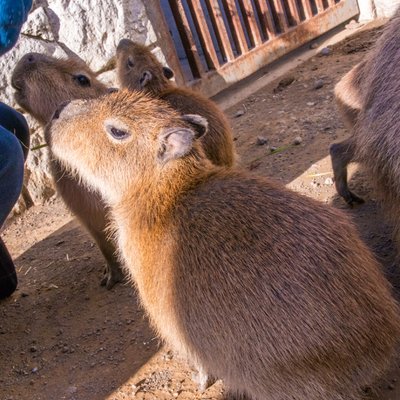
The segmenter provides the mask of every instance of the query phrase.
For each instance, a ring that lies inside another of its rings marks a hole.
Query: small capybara
[[[65,59],[60,59],[36,53],[30,53],[23,56],[16,66],[11,81],[15,91],[15,98],[18,104],[35,118],[44,126],[48,123],[59,105],[66,101],[84,98],[96,98],[108,92],[107,87],[97,80],[95,75],[85,63],[75,58]],[[116,249],[114,242],[110,239],[106,229],[108,224],[107,209],[99,194],[95,191],[86,187],[78,180],[66,172],[64,168],[55,160],[51,160],[51,169],[57,189],[66,204],[88,230],[98,245],[107,262],[105,275],[101,282],[109,289],[116,283],[122,280],[123,274],[119,261],[115,255]]]
[[[205,152],[211,161],[217,165],[232,166],[235,161],[235,153],[231,128],[229,123],[223,112],[218,108],[216,104],[202,95],[187,88],[176,87],[169,79],[173,77],[173,72],[162,65],[147,47],[127,39],[122,39],[119,43],[116,52],[116,66],[120,87],[130,90],[145,91],[168,102],[174,108],[184,114],[197,114],[207,118],[209,126],[209,132],[202,140]]]
[[[180,115],[167,104],[144,93],[122,91],[93,100],[75,101],[61,109],[48,127],[52,154],[66,168],[100,193],[109,205],[120,250],[136,286],[143,305],[159,335],[171,347],[211,376],[221,377],[230,390],[258,400],[340,400],[359,399],[361,386],[370,384],[388,365],[400,334],[399,310],[379,266],[344,214],[340,211],[289,190],[277,183],[239,170],[215,165],[206,156],[200,141],[207,132],[207,120],[197,115]]]
[[[398,113],[400,109],[400,81],[396,73],[400,60],[400,9],[398,9],[393,18],[387,23],[381,36],[361,64],[355,67],[355,72],[345,81],[340,90],[342,99],[346,97],[345,93],[349,93],[355,101],[345,100],[354,110],[354,119],[346,119],[353,128],[352,136],[347,140],[334,146],[331,151],[333,163],[337,165],[336,171],[345,171],[347,163],[351,161],[357,161],[364,167],[374,186],[377,196],[381,201],[389,220],[394,226],[394,236],[398,246],[400,245],[400,219],[399,215],[400,193],[400,125],[398,121]],[[348,191],[350,200],[355,196]]]

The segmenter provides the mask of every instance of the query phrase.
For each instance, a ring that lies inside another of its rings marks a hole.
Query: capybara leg
[[[105,286],[109,290],[117,283],[122,281],[124,278],[124,273],[121,265],[117,257],[117,250],[112,241],[107,238],[105,232],[97,232],[94,234],[92,234],[96,241],[103,255],[106,260],[106,264],[103,277],[101,281],[101,286]]]
[[[330,152],[334,176],[335,185],[338,193],[350,206],[357,204],[361,204],[365,201],[350,191],[348,187],[347,174],[347,165],[354,159],[355,147],[352,137],[339,143],[335,143],[330,146]]]
[[[196,372],[193,373],[192,377],[193,381],[197,383],[198,387],[198,390],[202,392],[204,391],[214,384],[217,380],[217,378],[215,378],[207,374],[202,367],[197,366],[196,368]]]

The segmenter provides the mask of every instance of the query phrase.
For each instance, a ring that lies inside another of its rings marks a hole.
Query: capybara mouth
[[[63,110],[70,102],[71,101],[66,101],[62,103],[57,107],[57,108],[53,115],[52,120],[58,119],[60,116]]]
[[[18,90],[18,92],[23,90],[23,85],[22,81],[20,81],[16,79],[12,78],[11,81],[11,85],[17,92]]]

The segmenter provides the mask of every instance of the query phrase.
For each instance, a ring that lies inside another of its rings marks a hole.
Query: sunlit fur
[[[12,84],[18,89],[15,94],[15,98],[19,105],[45,126],[48,123],[56,110],[61,104],[69,100],[87,98],[96,98],[108,92],[107,87],[97,80],[93,71],[82,61],[74,58],[66,59],[59,59],[42,54],[31,53],[25,55],[17,64],[12,77]],[[115,283],[121,280],[123,276],[120,265],[115,255],[116,250],[115,245],[109,238],[106,232],[106,228],[108,224],[107,209],[98,192],[84,186],[73,176],[62,168],[56,160],[51,160],[51,168],[55,184],[58,192],[62,197],[65,203],[79,219],[93,237],[103,254],[107,262],[107,268],[105,276],[102,282],[107,288],[111,288]],[[89,78],[91,86],[80,86],[74,77],[82,74]]]
[[[163,163],[158,156],[165,129],[191,129],[174,110],[161,101],[139,93],[122,92],[91,101],[71,103],[49,127],[53,154],[67,167],[77,173],[109,202],[120,249],[150,320],[160,336],[175,350],[214,376],[222,378],[229,389],[257,400],[359,400],[361,386],[370,384],[388,365],[400,334],[399,311],[380,268],[343,213],[285,188],[278,183],[237,170],[212,165],[197,141],[185,156]],[[129,130],[129,139],[117,142],[104,129],[110,121]]]
[[[175,109],[184,114],[198,114],[206,118],[209,123],[209,132],[202,140],[203,146],[206,154],[213,163],[224,166],[232,166],[236,158],[231,127],[226,117],[222,111],[218,109],[216,104],[199,93],[186,88],[177,87],[169,80],[164,76],[162,65],[146,46],[124,39],[121,45],[118,46],[116,54],[117,66],[117,73],[121,88],[125,88],[131,90],[143,90],[153,95],[166,101]],[[143,88],[140,84],[140,80],[145,71],[150,71],[152,76],[151,81]],[[128,67],[128,59],[133,63],[133,67]]]

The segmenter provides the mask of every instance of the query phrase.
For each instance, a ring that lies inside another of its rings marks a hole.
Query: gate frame
[[[201,78],[189,81],[185,80],[173,40],[168,34],[169,28],[162,10],[159,0],[147,0],[145,6],[154,29],[160,46],[169,65],[174,70],[176,83],[183,86],[188,86],[200,91],[205,95],[211,97],[235,83],[249,76],[261,68],[274,61],[286,54],[360,14],[357,0],[342,0],[316,15],[294,27],[239,56],[233,60],[226,63],[217,69],[202,73]]]

